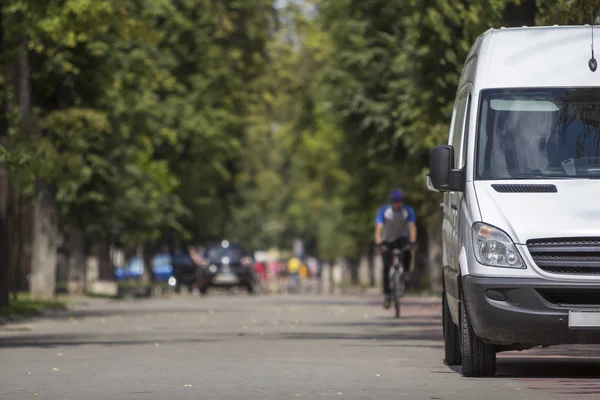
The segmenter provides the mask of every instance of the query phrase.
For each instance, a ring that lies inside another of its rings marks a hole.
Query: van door
[[[455,299],[448,299],[450,308],[458,307],[458,300],[460,296],[458,285],[458,279],[460,274],[459,261],[459,257],[462,246],[461,242],[460,217],[460,213],[463,197],[463,192],[451,192],[447,194],[448,203],[445,207],[450,225],[448,235],[449,233],[447,244],[448,250],[447,267],[444,272],[444,277],[447,287],[448,294]],[[467,144],[468,120],[470,101],[470,92],[468,87],[457,96],[451,143],[455,150],[455,168],[459,169],[464,167],[466,162]]]

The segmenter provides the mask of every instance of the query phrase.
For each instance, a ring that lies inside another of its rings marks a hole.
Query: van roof
[[[480,36],[474,45],[467,59],[475,55],[477,56],[477,68],[467,70],[464,74],[475,75],[470,77],[464,76],[462,80],[471,80],[477,89],[491,88],[544,87],[600,86],[600,67],[595,73],[590,70],[588,63],[591,57],[592,28],[589,24],[578,26],[543,26],[490,29]],[[596,59],[600,65],[600,25],[594,31],[594,47]]]

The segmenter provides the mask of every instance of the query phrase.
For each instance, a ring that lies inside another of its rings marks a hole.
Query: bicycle
[[[400,299],[404,294],[406,285],[405,280],[405,268],[403,258],[403,253],[415,247],[415,245],[408,244],[400,248],[394,247],[392,250],[392,264],[390,270],[390,289],[394,304],[395,314],[396,318],[400,318]]]

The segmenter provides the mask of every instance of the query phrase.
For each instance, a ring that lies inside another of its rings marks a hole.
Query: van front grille
[[[558,305],[595,306],[600,305],[600,292],[595,289],[537,289],[537,292],[546,300],[551,303]]]
[[[562,274],[591,275],[600,275],[600,238],[558,238],[554,239],[541,239],[531,240],[527,242],[528,249],[536,265],[543,270],[551,273]]]

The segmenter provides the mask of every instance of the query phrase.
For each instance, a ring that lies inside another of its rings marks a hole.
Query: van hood
[[[495,226],[507,232],[516,244],[525,244],[530,239],[580,237],[600,237],[600,180],[589,179],[557,180],[545,180],[474,181],[474,185],[482,221]],[[555,185],[556,191],[540,191],[539,185]],[[506,185],[498,190],[493,187],[499,185]]]

